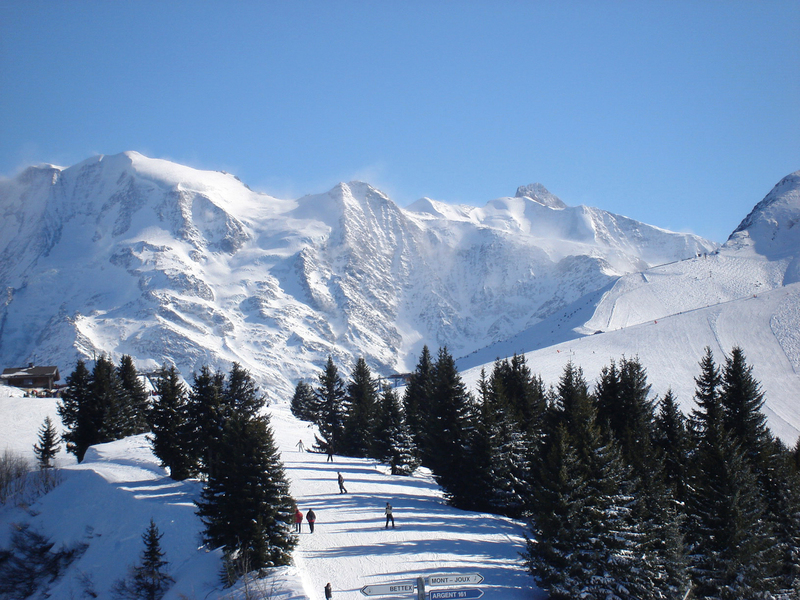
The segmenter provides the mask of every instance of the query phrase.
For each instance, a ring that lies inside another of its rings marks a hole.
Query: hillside
[[[524,548],[523,525],[502,517],[461,511],[445,505],[431,477],[423,473],[408,477],[390,476],[375,461],[337,457],[334,463],[325,462],[326,456],[298,451],[296,445],[302,438],[309,447],[313,441],[313,431],[290,415],[285,405],[270,407],[274,429],[294,497],[302,510],[314,509],[319,518],[313,536],[304,522],[292,567],[280,569],[264,582],[267,597],[277,600],[322,600],[324,583],[331,582],[337,598],[367,598],[358,591],[366,585],[403,581],[440,572],[479,572],[484,578],[484,598],[500,600],[528,600],[539,597],[517,554]],[[6,547],[10,523],[29,522],[32,528],[51,538],[57,545],[89,544],[84,554],[47,590],[52,600],[80,599],[89,587],[101,598],[108,598],[112,583],[125,575],[128,566],[137,563],[143,547],[141,537],[152,517],[163,534],[162,544],[175,584],[164,600],[244,599],[242,588],[219,589],[220,554],[199,548],[201,525],[192,503],[198,496],[201,483],[194,481],[176,482],[168,478],[151,453],[144,436],[137,436],[91,448],[80,465],[62,452],[58,459],[63,468],[63,483],[25,510],[0,507],[0,547]],[[0,386],[0,440],[11,440],[11,448],[30,457],[44,415],[58,420],[53,399],[21,399],[19,392]],[[397,528],[384,530],[383,508],[388,500],[393,504]],[[343,474],[349,494],[339,495],[336,482],[337,470]]]

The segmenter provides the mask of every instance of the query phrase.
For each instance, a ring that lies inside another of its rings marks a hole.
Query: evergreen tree
[[[659,450],[662,458],[665,482],[672,492],[676,500],[681,503],[685,502],[687,487],[687,468],[689,444],[685,418],[678,406],[672,390],[668,390],[659,403],[659,409],[655,419],[655,443]]]
[[[431,402],[433,397],[434,375],[434,363],[427,345],[424,345],[419,361],[406,386],[403,399],[404,409],[406,420],[419,450],[424,464],[428,466],[428,457],[435,451],[432,447],[433,441],[428,439],[428,430],[431,420]]]
[[[66,444],[67,451],[75,455],[80,463],[83,459],[86,451],[90,446],[103,441],[100,434],[104,412],[92,393],[92,377],[84,362],[79,359],[74,370],[66,379],[66,387],[63,392],[61,400],[57,406],[57,410],[62,420],[63,425],[67,428],[62,437]]]
[[[165,367],[159,371],[155,386],[157,394],[150,413],[150,425],[152,433],[150,440],[155,455],[161,460],[161,464],[169,469],[171,478],[178,481],[186,479],[195,472],[196,464],[193,454],[190,433],[189,410],[186,390],[175,367]]]
[[[520,361],[515,354],[515,361],[496,361],[489,382],[485,381],[485,374],[482,370],[479,384],[480,398],[480,408],[476,417],[475,434],[471,437],[472,453],[471,458],[475,491],[474,508],[517,518],[522,515],[530,499],[531,489],[533,450],[540,437],[542,414],[534,420],[532,403],[523,399],[533,379],[524,364],[524,357]],[[535,409],[544,411],[540,406]]]
[[[629,359],[622,357],[618,370],[613,361],[610,366],[603,369],[595,391],[595,401],[597,408],[599,423],[608,429],[610,438],[616,442],[626,463],[632,466],[637,476],[643,476],[651,472],[656,463],[652,441],[653,436],[654,404],[648,398],[650,387],[647,383],[646,372],[638,359]]]
[[[695,585],[694,596],[698,598],[745,598],[749,599],[768,598],[768,594],[776,585],[777,559],[774,538],[766,520],[757,481],[741,450],[724,427],[714,427],[706,431],[697,452],[689,503],[692,525],[689,531],[689,568]]]
[[[366,362],[363,358],[359,358],[353,368],[350,381],[347,386],[345,405],[347,409],[343,422],[343,434],[342,453],[354,457],[368,457],[374,444],[376,415],[378,406],[378,395],[376,383]]]
[[[189,463],[197,466],[200,472],[209,474],[214,465],[214,455],[221,436],[223,425],[226,415],[223,399],[225,380],[224,374],[218,372],[214,373],[209,367],[204,365],[199,372],[193,375],[193,380],[189,394],[188,413],[188,449],[190,457]]]
[[[315,446],[318,450],[333,454],[339,454],[343,443],[344,425],[343,427],[344,418],[347,408],[345,402],[345,385],[331,356],[329,356],[324,370],[319,376],[319,383],[315,390],[317,400],[318,412],[316,423],[321,437],[316,436]]]
[[[101,412],[100,427],[98,433],[100,443],[121,439],[136,432],[130,409],[130,396],[123,386],[113,362],[107,356],[102,356],[96,361],[92,371],[91,384],[91,393]]]
[[[480,493],[476,488],[476,482],[471,473],[472,462],[475,413],[472,399],[457,370],[454,360],[445,347],[440,349],[434,369],[434,386],[430,410],[431,414],[426,436],[431,444],[435,443],[436,452],[428,457],[430,467],[452,505],[462,508],[471,508]]]
[[[60,448],[60,440],[55,426],[48,415],[44,421],[39,431],[38,444],[35,444],[33,448],[40,470],[48,469],[54,466],[54,460]]]
[[[375,432],[375,442],[373,446],[375,457],[389,464],[393,475],[411,475],[419,465],[418,453],[410,431],[405,421],[400,400],[394,390],[388,387],[381,394],[378,426]]]
[[[317,418],[318,410],[317,401],[312,386],[301,380],[297,384],[290,405],[292,414],[297,418],[304,421],[315,422]]]
[[[161,548],[160,541],[163,536],[159,531],[152,518],[148,528],[142,536],[145,547],[142,552],[140,564],[131,568],[128,577],[116,583],[113,590],[114,597],[123,600],[160,600],[174,581],[166,572],[166,568],[169,563],[163,558],[165,554]]]
[[[252,417],[258,415],[264,405],[266,400],[264,396],[260,394],[255,382],[250,373],[238,363],[234,361],[223,388],[222,402],[225,407],[223,412],[227,414],[234,413],[240,413]]]
[[[751,466],[758,475],[765,474],[772,443],[772,436],[766,425],[766,417],[761,410],[764,402],[764,398],[759,384],[752,375],[752,367],[748,366],[741,348],[734,347],[722,370],[721,378],[720,401],[723,423],[735,441],[741,448]]]
[[[223,547],[228,558],[237,555],[242,559],[237,562],[254,570],[273,566],[286,565],[291,562],[291,551],[297,542],[291,533],[294,501],[289,492],[289,486],[269,422],[269,418],[265,416],[254,417],[242,412],[234,412],[224,424],[221,442],[213,459],[215,463],[210,470],[207,483],[197,504],[199,515],[205,526],[205,539],[212,547]]]
[[[127,423],[125,429],[129,431],[128,435],[143,433],[148,430],[148,414],[150,407],[149,396],[131,357],[123,354],[117,369],[117,373],[123,389],[126,393],[124,397],[127,402],[121,409],[124,419]]]
[[[714,430],[721,424],[722,416],[722,411],[719,400],[720,374],[715,362],[710,348],[706,346],[704,355],[700,363],[701,374],[694,379],[696,384],[695,399],[697,407],[692,410],[689,420],[689,430],[693,438],[693,443],[697,446],[707,431]]]

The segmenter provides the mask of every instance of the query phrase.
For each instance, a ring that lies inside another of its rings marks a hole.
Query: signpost
[[[370,584],[360,589],[361,593],[366,596],[385,596],[416,592],[416,600],[426,600],[426,585],[433,587],[439,586],[478,585],[484,581],[483,576],[478,573],[438,573],[423,577],[417,577],[415,581],[410,580],[379,584]],[[461,589],[439,590],[431,590],[427,596],[427,600],[464,600],[477,599],[483,597],[483,590],[476,588],[465,588]]]
[[[430,600],[452,600],[473,599],[482,598],[484,591],[478,588],[465,588],[467,589],[444,590],[432,590],[429,595]]]

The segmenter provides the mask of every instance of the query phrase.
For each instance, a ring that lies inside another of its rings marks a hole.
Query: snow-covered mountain
[[[363,355],[378,374],[412,369],[423,345],[448,346],[455,355],[467,354],[543,322],[578,300],[614,284],[622,276],[715,250],[715,244],[693,235],[673,233],[591,207],[569,207],[538,184],[518,188],[516,196],[496,199],[481,207],[454,206],[424,198],[404,210],[366,182],[341,183],[328,192],[287,201],[256,193],[230,174],[202,171],[129,152],[113,156],[98,156],[71,167],[33,166],[13,179],[0,181],[0,365],[17,366],[30,362],[56,364],[67,374],[79,357],[132,355],[141,370],[172,363],[187,376],[204,364],[226,368],[234,360],[247,367],[272,398],[287,398],[298,378],[310,376],[330,353],[341,365]]]
[[[604,289],[587,295],[552,316],[517,335],[467,356],[459,363],[468,382],[477,381],[481,367],[497,358],[524,352],[533,371],[541,374],[546,382],[555,384],[568,360],[582,367],[587,378],[592,381],[611,359],[638,356],[647,370],[653,393],[661,395],[671,388],[686,411],[693,407],[694,381],[705,346],[710,347],[720,365],[734,346],[741,346],[765,394],[765,409],[771,429],[789,444],[794,444],[800,433],[800,229],[800,171],[785,177],[745,219],[722,247],[710,253],[620,276]]]

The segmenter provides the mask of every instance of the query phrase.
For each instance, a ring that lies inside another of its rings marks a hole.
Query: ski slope
[[[368,599],[360,591],[363,586],[403,581],[440,572],[480,573],[486,580],[479,586],[487,600],[527,600],[543,598],[522,566],[519,554],[524,548],[524,524],[492,515],[461,511],[447,506],[430,474],[420,473],[410,477],[391,476],[376,461],[336,457],[334,463],[326,462],[326,455],[298,451],[297,442],[302,439],[307,448],[313,443],[313,429],[295,419],[284,404],[269,408],[276,440],[280,448],[294,498],[304,513],[312,507],[319,518],[313,535],[304,521],[292,567],[278,569],[263,583],[265,596],[277,600],[324,600],[323,586],[330,581],[336,599]],[[60,544],[88,543],[87,551],[47,590],[52,600],[80,598],[89,587],[101,598],[108,598],[114,582],[125,575],[128,566],[137,563],[143,546],[141,536],[152,517],[163,535],[161,543],[175,584],[164,600],[244,599],[244,588],[219,589],[220,554],[200,547],[201,523],[194,513],[201,486],[197,481],[174,482],[165,475],[143,435],[92,447],[80,465],[62,451],[57,459],[62,469],[62,484],[24,509],[0,507],[0,547],[7,546],[10,523],[26,522]],[[32,447],[45,414],[59,424],[55,399],[23,399],[20,392],[0,385],[0,452],[7,448],[33,458]],[[393,504],[397,529],[384,529],[384,508],[387,501]],[[348,493],[340,495],[336,480],[338,471],[343,475]],[[416,597],[411,594],[370,597],[380,600]]]

